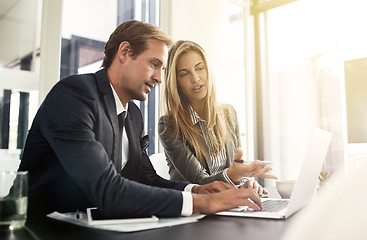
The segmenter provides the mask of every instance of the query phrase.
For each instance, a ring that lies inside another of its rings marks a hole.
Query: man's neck
[[[122,98],[127,96],[127,94],[121,94],[121,90],[119,84],[120,82],[118,76],[121,75],[117,72],[113,70],[115,68],[111,67],[110,68],[106,70],[108,78],[109,81],[117,96],[123,107],[125,108],[127,107],[127,103],[131,100],[129,99]]]

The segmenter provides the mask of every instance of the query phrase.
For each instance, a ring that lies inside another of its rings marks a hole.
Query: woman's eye
[[[205,70],[205,67],[202,65],[196,67],[196,71],[200,71]]]
[[[180,76],[181,78],[187,76],[189,74],[187,72],[183,72],[179,74],[181,75]]]

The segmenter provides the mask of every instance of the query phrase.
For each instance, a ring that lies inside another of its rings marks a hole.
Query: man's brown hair
[[[111,35],[108,41],[105,46],[104,53],[104,60],[101,66],[107,69],[109,68],[118,50],[119,46],[123,41],[127,41],[130,45],[132,50],[132,56],[137,56],[148,48],[147,41],[149,39],[156,39],[165,42],[169,47],[172,42],[172,40],[160,29],[158,27],[151,24],[135,20],[130,20],[119,25]]]

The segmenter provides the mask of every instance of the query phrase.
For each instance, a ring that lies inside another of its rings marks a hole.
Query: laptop
[[[281,219],[285,219],[301,209],[311,201],[317,185],[319,175],[331,140],[332,134],[316,127],[312,132],[310,142],[301,168],[298,176],[295,182],[290,199],[261,198],[263,209],[260,211],[255,211],[246,206],[242,206],[226,211],[215,213],[218,215],[227,216],[250,217],[262,218]],[[278,209],[268,211],[266,209],[269,204]]]

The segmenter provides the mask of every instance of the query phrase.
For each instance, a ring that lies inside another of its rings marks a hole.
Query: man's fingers
[[[236,188],[233,184],[226,183],[222,181],[215,181],[214,184],[215,182],[215,186],[218,190],[222,191],[224,190]]]
[[[234,185],[220,181],[215,181],[207,185],[210,190],[210,192],[220,192],[225,190],[237,188]]]
[[[247,204],[244,204],[256,210],[261,210],[262,206],[261,200],[259,194],[252,188],[241,188],[240,191],[244,191],[242,193],[242,198],[246,198],[244,199],[246,203]]]
[[[251,205],[247,205],[249,206],[255,210],[261,210],[262,206],[261,200],[259,195],[258,194],[258,193],[253,190],[253,192],[251,193],[253,193],[250,197],[250,198],[252,201],[253,202],[249,201]]]
[[[260,210],[261,210],[261,204],[260,206],[258,205],[254,202],[249,200],[245,200],[246,203],[244,205],[249,207],[257,211]]]

